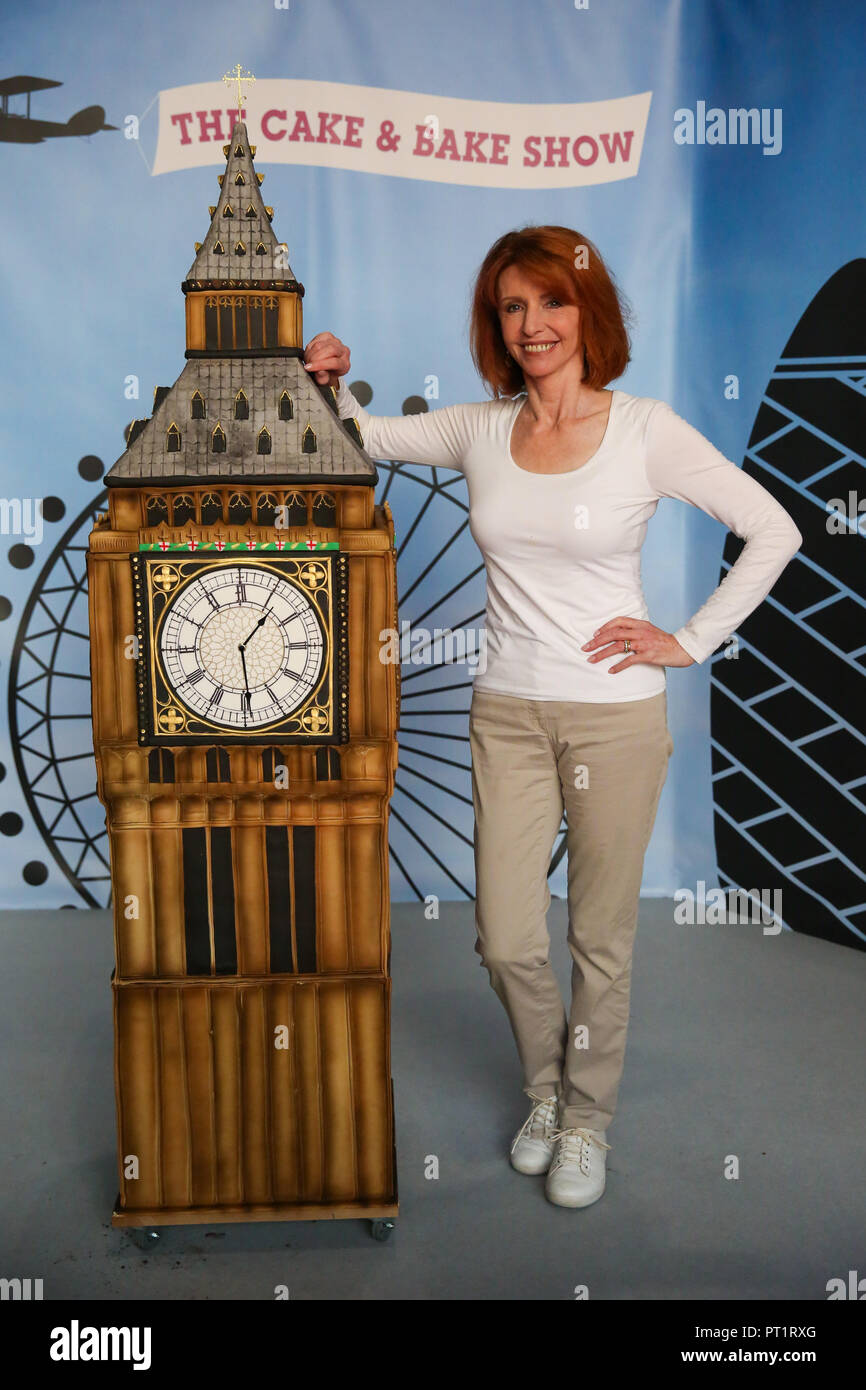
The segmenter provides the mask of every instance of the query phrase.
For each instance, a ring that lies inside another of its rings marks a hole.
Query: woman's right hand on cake
[[[319,384],[337,387],[340,379],[350,371],[350,349],[333,334],[329,332],[323,332],[314,336],[306,345],[303,364]]]

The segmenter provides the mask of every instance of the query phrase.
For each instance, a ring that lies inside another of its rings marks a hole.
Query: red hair
[[[473,292],[470,321],[470,351],[477,370],[494,397],[513,396],[525,388],[523,370],[507,355],[500,323],[497,296],[497,278],[508,266],[517,266],[563,302],[579,306],[585,370],[583,379],[589,388],[600,389],[623,374],[630,359],[630,343],[626,325],[631,310],[594,244],[577,231],[561,226],[530,226],[503,234],[489,250],[478,272]],[[582,251],[585,264],[580,269],[576,263],[578,251]]]

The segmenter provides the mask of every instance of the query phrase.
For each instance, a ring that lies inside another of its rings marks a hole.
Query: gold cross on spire
[[[243,108],[243,97],[241,85],[255,82],[255,76],[250,72],[242,73],[241,65],[237,63],[235,69],[223,75],[222,79],[225,83],[230,84],[236,81],[238,90],[238,118],[240,119]]]

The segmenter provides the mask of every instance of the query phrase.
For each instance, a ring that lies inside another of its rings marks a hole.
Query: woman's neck
[[[586,386],[581,377],[564,368],[541,379],[525,378],[524,383],[527,394],[527,409],[542,426],[554,428],[564,419],[578,419],[595,413],[600,405],[599,397],[605,394]]]

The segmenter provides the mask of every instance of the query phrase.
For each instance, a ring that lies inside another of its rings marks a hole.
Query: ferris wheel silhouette
[[[465,479],[454,470],[396,461],[378,461],[377,503],[389,501],[394,519],[398,560],[398,598],[401,630],[411,641],[402,643],[399,763],[390,809],[389,840],[392,892],[424,901],[428,896],[474,898],[473,827],[468,721],[474,669],[467,661],[446,661],[447,634],[477,633],[485,623],[485,566],[470,534]],[[52,857],[84,905],[103,909],[112,900],[105,811],[97,796],[92,741],[86,560],[88,537],[98,512],[106,507],[105,488],[71,522],[38,575],[21,616],[10,665],[8,705],[11,741],[18,776],[30,814]],[[566,851],[565,824],[559,826],[548,875],[554,874]],[[403,415],[427,411],[426,399],[411,395],[403,403]],[[372,388],[360,381],[351,384],[353,394],[364,407],[372,398]],[[464,648],[477,651],[479,643],[469,640]]]

